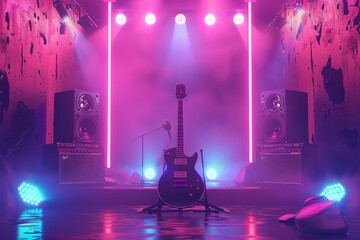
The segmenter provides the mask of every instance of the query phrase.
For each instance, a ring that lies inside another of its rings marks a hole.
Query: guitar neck
[[[183,101],[179,99],[178,102],[178,116],[177,135],[177,144],[176,153],[177,157],[184,157],[184,141],[183,122]]]

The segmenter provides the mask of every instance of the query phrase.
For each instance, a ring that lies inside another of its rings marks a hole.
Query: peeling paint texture
[[[348,15],[349,14],[348,1],[347,0],[343,0],[343,13],[344,15]]]
[[[302,24],[300,24],[296,35],[296,39],[300,39],[299,38],[302,32]]]
[[[29,139],[29,145],[33,146],[28,154],[30,157],[36,149],[40,149],[43,144],[52,142],[53,110],[53,96],[54,92],[72,88],[68,84],[69,81],[68,76],[77,76],[78,81],[81,81],[79,70],[74,58],[75,52],[73,45],[68,44],[73,42],[73,36],[70,30],[65,35],[61,35],[56,31],[56,27],[59,23],[60,17],[53,5],[53,1],[29,0],[7,0],[5,1],[0,1],[0,69],[6,74],[11,90],[9,94],[10,101],[6,112],[1,112],[4,116],[2,124],[0,126],[0,145],[5,145],[6,139],[10,139],[12,134],[10,130],[12,116],[16,108],[16,102],[22,102],[30,109],[34,109],[36,121],[35,127],[36,137]],[[55,78],[54,73],[57,71],[63,73]],[[61,62],[56,60],[57,56],[60,56]],[[39,157],[39,152],[35,154]]]
[[[40,33],[40,37],[42,38],[44,46],[45,45],[47,44],[47,40],[44,33]]]
[[[320,40],[322,36],[322,23],[318,24],[320,25],[314,26],[314,28],[318,33],[316,37],[316,39],[319,45],[320,45]]]
[[[287,88],[308,92],[309,98],[309,136],[313,136],[313,142],[321,146],[319,154],[322,158],[325,174],[341,176],[358,170],[355,166],[360,165],[360,147],[358,143],[360,124],[360,64],[359,52],[360,26],[360,17],[359,0],[319,0],[314,2],[304,1],[305,14],[300,20],[295,18],[292,9],[287,14],[287,23],[281,30],[281,42],[287,55],[282,55],[283,61],[289,63],[282,68],[286,81],[282,84]],[[301,21],[302,27],[301,36],[292,34]]]
[[[10,24],[9,13],[7,12],[5,16],[6,27],[8,31],[9,29],[10,31]]]
[[[9,98],[10,88],[7,74],[4,70],[3,72],[0,68],[0,126],[1,126],[5,114],[8,110],[9,104],[10,99]]]
[[[336,69],[331,66],[331,58],[330,56],[326,65],[322,70],[323,82],[327,93],[334,106],[339,105],[344,103],[345,95],[345,91],[343,83],[343,73],[341,67],[340,69]]]

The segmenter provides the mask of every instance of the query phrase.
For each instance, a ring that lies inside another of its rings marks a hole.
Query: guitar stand
[[[199,202],[199,204],[202,204],[205,208],[205,210],[201,210],[199,211],[203,211],[206,213],[212,213],[210,212],[217,213],[222,212],[229,213],[229,210],[228,210],[224,208],[220,207],[210,204],[209,205],[207,194],[206,181],[205,176],[204,163],[203,154],[203,150],[201,149],[200,151],[201,155],[202,169],[204,185],[205,189],[204,196],[204,200]]]
[[[144,208],[137,211],[137,213],[145,212],[152,213],[173,212],[179,212],[180,214],[185,211],[201,212],[210,213],[215,213],[217,214],[221,212],[229,213],[230,211],[224,208],[213,205],[208,202],[206,183],[204,167],[203,152],[202,148],[200,151],[202,164],[203,178],[205,191],[204,194],[203,201],[199,201],[196,205],[200,205],[204,206],[205,209],[201,210],[202,209],[192,209],[192,207],[187,208],[167,209],[165,210],[161,208],[167,204],[159,198],[158,203]],[[163,170],[164,172],[165,166],[165,162],[164,165]]]

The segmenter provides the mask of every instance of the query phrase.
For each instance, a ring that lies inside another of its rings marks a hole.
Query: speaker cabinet
[[[259,183],[275,183],[296,184],[307,183],[313,178],[315,178],[317,173],[317,162],[316,145],[311,145],[300,143],[288,143],[286,144],[260,144],[257,148],[257,157],[256,161],[257,177]]]
[[[284,89],[276,90],[261,92],[261,143],[297,143],[299,142],[308,143],[308,104],[307,93]]]
[[[58,143],[59,165],[59,184],[94,183],[103,183],[105,178],[105,162],[102,145],[93,144],[80,144]]]
[[[76,90],[71,90],[55,93],[54,104],[54,142],[81,143],[100,143],[100,117],[99,115],[100,99],[99,93],[85,91],[74,89]]]

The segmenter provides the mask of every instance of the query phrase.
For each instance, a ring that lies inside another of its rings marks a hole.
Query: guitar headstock
[[[176,98],[179,99],[184,99],[187,95],[186,96],[185,85],[183,84],[177,84],[176,87]]]

